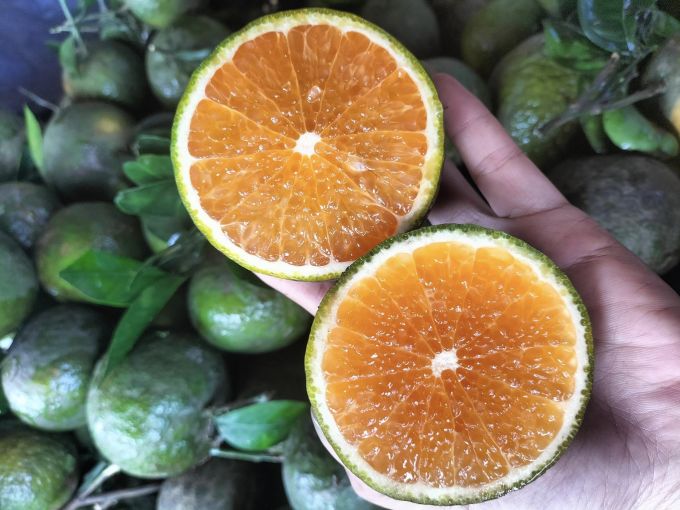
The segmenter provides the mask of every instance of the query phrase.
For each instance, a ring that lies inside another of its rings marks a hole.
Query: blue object
[[[62,23],[64,19],[58,0],[0,0],[0,77],[0,107],[12,111],[19,112],[26,99],[18,90],[22,87],[53,103],[58,102],[61,96],[60,71],[56,51],[45,43],[49,40],[55,41],[63,39],[63,35],[50,35],[49,29]],[[68,0],[68,5],[74,5],[76,0]]]

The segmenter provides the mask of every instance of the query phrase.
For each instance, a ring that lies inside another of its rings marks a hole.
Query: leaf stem
[[[258,463],[260,462],[279,463],[283,461],[283,455],[275,455],[256,453],[243,452],[234,450],[228,450],[217,448],[210,449],[210,455],[213,457],[236,460],[240,460]]]
[[[22,87],[18,88],[19,93],[30,100],[36,104],[53,112],[57,111],[59,107],[34,93]]]
[[[253,404],[259,403],[266,402],[272,399],[274,392],[272,391],[267,391],[246,399],[238,400],[234,401],[229,404],[219,407],[215,407],[211,409],[211,414],[214,416],[220,414],[242,407]]]

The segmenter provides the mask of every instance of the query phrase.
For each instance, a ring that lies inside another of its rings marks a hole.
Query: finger
[[[469,223],[481,225],[492,228],[496,220],[490,208],[479,194],[468,182],[458,169],[450,161],[446,161],[443,169],[437,201],[428,215],[431,224],[454,223]]]
[[[445,109],[445,122],[449,136],[459,151],[473,179],[495,213],[502,217],[516,217],[558,207],[566,203],[566,200],[547,178],[522,152],[500,124],[481,102],[454,79],[446,74],[437,74],[434,80]]]
[[[255,273],[264,283],[277,290],[304,308],[311,314],[315,314],[323,297],[334,283],[333,281],[319,282],[308,282],[292,281]]]

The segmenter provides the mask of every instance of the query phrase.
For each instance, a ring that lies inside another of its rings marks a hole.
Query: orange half
[[[353,261],[384,240],[415,225],[427,211],[437,188],[443,153],[442,111],[432,84],[422,66],[398,43],[375,26],[355,16],[322,9],[304,9],[263,17],[227,39],[196,71],[180,104],[173,129],[173,160],[180,194],[195,223],[216,247],[238,262],[256,271],[290,279],[325,279],[337,276]]]
[[[435,504],[461,504],[489,499],[528,482],[553,462],[576,431],[589,395],[591,338],[587,313],[568,279],[544,256],[511,236],[471,226],[441,226],[414,231],[387,242],[351,267],[324,300],[315,320],[307,353],[308,390],[320,427],[346,466],[373,488],[398,499]]]

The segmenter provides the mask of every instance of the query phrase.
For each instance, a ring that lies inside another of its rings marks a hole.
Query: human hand
[[[595,345],[593,394],[580,431],[561,459],[540,478],[520,490],[474,507],[487,509],[636,508],[649,509],[680,508],[680,297],[643,263],[580,210],[573,207],[521,151],[481,103],[452,78],[439,74],[435,80],[444,107],[447,130],[484,198],[480,196],[449,161],[443,170],[438,201],[428,217],[432,223],[472,223],[511,233],[544,252],[563,269],[581,295],[591,316]],[[263,280],[314,313],[331,283],[291,282],[263,276]],[[419,510],[430,507],[391,499],[372,490],[349,472],[354,488],[361,497],[392,510]]]

